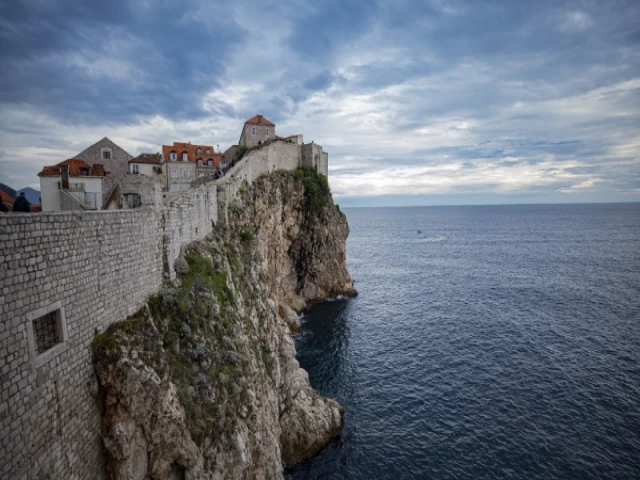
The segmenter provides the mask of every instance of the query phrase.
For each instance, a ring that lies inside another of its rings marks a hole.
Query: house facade
[[[129,161],[129,173],[135,175],[145,175],[155,178],[156,182],[163,187],[167,187],[167,179],[165,163],[160,153],[153,154],[149,153],[143,153]]]
[[[90,165],[85,161],[78,159],[69,159],[52,166],[45,167],[39,174],[42,205],[42,211],[83,210],[99,210],[103,208],[104,180],[107,174],[103,165],[99,164]]]
[[[215,148],[211,145],[197,145],[189,143],[178,142],[174,142],[173,145],[163,145],[162,150],[162,154],[167,175],[167,191],[179,191],[189,188],[192,181],[201,176],[215,175],[224,162],[224,156],[216,152]]]
[[[106,137],[105,137],[72,158],[82,160],[91,166],[98,164],[103,165],[110,175],[115,176],[126,175],[129,171],[129,161],[133,159],[133,156]]]
[[[239,141],[239,145],[249,148],[262,144],[275,139],[276,137],[276,125],[262,115],[258,114],[246,121],[243,127]]]

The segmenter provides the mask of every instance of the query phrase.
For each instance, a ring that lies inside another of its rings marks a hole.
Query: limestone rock
[[[282,463],[292,464],[318,452],[331,438],[339,435],[343,424],[343,409],[337,402],[320,396],[312,389],[306,372],[298,365],[291,333],[301,327],[296,311],[337,294],[356,294],[346,266],[345,244],[348,231],[346,220],[331,201],[315,212],[306,210],[303,182],[291,173],[277,172],[256,181],[234,204],[238,207],[227,212],[228,223],[215,229],[209,238],[186,247],[175,265],[183,280],[163,288],[156,299],[134,317],[109,327],[99,343],[104,350],[96,350],[96,370],[99,381],[98,396],[103,414],[102,432],[111,480],[184,479],[188,480],[257,479],[282,479]],[[254,232],[250,237],[241,232]]]
[[[286,305],[282,304],[278,304],[278,311],[280,316],[287,324],[292,332],[296,332],[300,330],[301,326],[299,318],[295,311]]]

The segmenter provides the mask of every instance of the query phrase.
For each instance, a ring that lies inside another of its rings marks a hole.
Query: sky
[[[0,181],[14,188],[39,187],[38,171],[71,157],[106,136],[132,154],[160,151],[161,145],[179,141],[216,145],[224,149],[238,141],[243,122],[259,112],[274,122],[280,135],[303,133],[306,142],[313,140],[329,152],[329,179],[335,200],[343,206],[359,206],[640,201],[640,2],[633,0],[582,1],[442,0],[276,0],[251,1],[169,0],[3,0],[0,11]]]

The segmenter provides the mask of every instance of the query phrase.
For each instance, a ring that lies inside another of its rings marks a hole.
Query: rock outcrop
[[[306,372],[299,367],[290,333],[301,325],[294,311],[334,295],[355,293],[345,264],[346,220],[331,200],[324,178],[306,170],[295,173],[278,172],[258,179],[251,187],[245,186],[229,207],[228,224],[215,228],[211,236],[188,247],[180,260],[179,282],[164,287],[138,315],[113,325],[95,339],[94,348],[103,416],[103,438],[112,480],[170,479],[282,479],[282,463],[293,464],[315,453],[342,430],[343,409],[337,402],[320,396],[311,388]]]

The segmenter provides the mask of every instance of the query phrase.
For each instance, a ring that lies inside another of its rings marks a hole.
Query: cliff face
[[[262,268],[266,274],[268,290],[273,298],[299,311],[311,303],[322,301],[332,296],[343,294],[355,295],[351,278],[346,268],[346,241],[349,231],[346,219],[334,205],[324,178],[308,170],[300,170],[295,174],[279,172],[260,178],[250,189],[243,192],[230,206],[230,227],[238,231],[246,229],[256,234],[255,246],[262,260]]]
[[[298,367],[290,332],[299,326],[293,310],[336,294],[355,294],[345,263],[346,221],[321,185],[320,195],[313,185],[319,180],[310,173],[277,173],[257,180],[252,187],[246,187],[229,207],[229,224],[216,229],[207,240],[190,245],[175,265],[180,277],[177,285],[168,285],[134,317],[114,325],[94,339],[94,348],[100,387],[99,399],[103,413],[103,436],[111,479],[282,479],[282,462],[293,464],[316,452],[341,431],[343,410],[335,401],[321,397],[311,388],[306,372]]]

